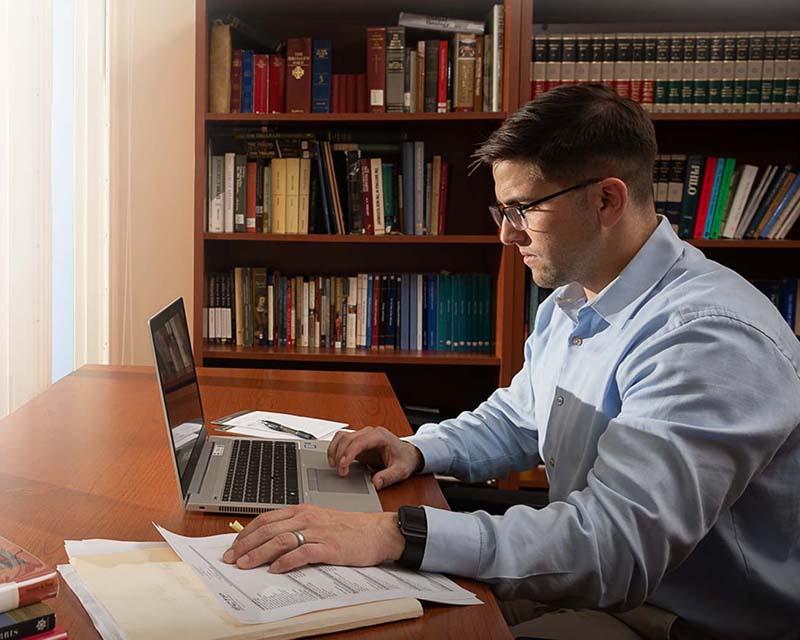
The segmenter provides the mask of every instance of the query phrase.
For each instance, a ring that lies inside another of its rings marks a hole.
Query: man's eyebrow
[[[497,204],[507,206],[525,204],[534,201],[536,198],[529,196],[524,196],[520,194],[507,199],[503,201],[497,200]]]

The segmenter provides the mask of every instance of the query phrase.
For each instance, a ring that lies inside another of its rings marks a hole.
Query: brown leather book
[[[286,112],[291,113],[311,113],[311,57],[312,43],[311,38],[288,38],[287,43],[286,96]]]
[[[381,113],[386,112],[386,27],[367,27],[367,96],[368,112]]]
[[[216,19],[212,24],[209,48],[209,77],[208,81],[209,113],[230,113],[232,51],[230,26]]]

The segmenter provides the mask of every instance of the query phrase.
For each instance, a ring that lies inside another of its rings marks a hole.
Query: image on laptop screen
[[[204,419],[182,299],[178,299],[155,318],[151,326],[154,349],[166,414],[170,429],[179,474],[182,479],[195,445],[200,436],[204,434]]]

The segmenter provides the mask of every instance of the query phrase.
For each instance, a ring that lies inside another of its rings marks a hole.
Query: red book
[[[310,113],[311,109],[311,55],[312,43],[311,38],[288,38],[287,43],[286,82],[286,113]]]
[[[231,86],[230,113],[237,113],[241,112],[242,69],[242,50],[237,49],[232,51],[231,74]]]
[[[245,223],[245,231],[248,233],[256,233],[256,194],[257,172],[257,164],[255,160],[247,162],[246,179],[246,200]]]
[[[442,113],[447,112],[447,95],[448,55],[448,40],[440,40],[439,43],[438,69],[437,112]]]
[[[367,71],[366,76],[367,86],[368,112],[385,113],[386,65],[386,27],[367,27]]]
[[[381,277],[377,274],[373,276],[373,302],[371,318],[372,325],[371,342],[370,348],[374,350],[379,349],[380,312],[381,284]]]
[[[276,55],[271,55],[269,58],[269,68],[268,73],[269,77],[268,98],[268,111],[271,113],[285,113],[285,74],[286,62],[283,57]]]
[[[54,569],[26,550],[4,538],[0,537],[0,612],[9,611],[40,602],[45,599],[55,597],[58,592],[59,584],[58,575]]]
[[[370,160],[361,158],[360,161],[361,187],[363,225],[365,234],[374,235],[374,215],[372,205],[371,175],[370,170]]]
[[[356,77],[356,94],[357,112],[363,113],[368,111],[367,98],[367,87],[366,74],[358,74]]]
[[[331,106],[331,112],[336,113],[341,113],[341,107],[340,103],[342,90],[343,78],[343,74],[333,74],[332,77]]]
[[[717,157],[707,157],[704,169],[703,180],[695,218],[695,225],[693,231],[692,238],[696,239],[703,238],[704,232],[709,206],[709,202],[713,188],[717,161]]]
[[[440,173],[439,196],[439,220],[438,235],[445,235],[445,223],[447,207],[448,184],[449,172],[449,163],[442,161]]]
[[[350,113],[354,113],[358,112],[357,103],[357,78],[355,74],[347,74],[345,77],[345,92],[346,112]]]
[[[50,631],[30,636],[29,635],[27,640],[68,640],[69,637],[67,631],[60,626],[56,626]]]
[[[269,61],[269,56],[265,54],[254,54],[254,113],[268,113]]]

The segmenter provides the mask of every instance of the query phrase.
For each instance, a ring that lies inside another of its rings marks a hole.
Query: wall
[[[151,364],[152,360],[147,323],[149,317],[179,295],[184,297],[190,324],[193,295],[193,225],[195,0],[108,0],[110,104],[110,363],[115,364]]]

